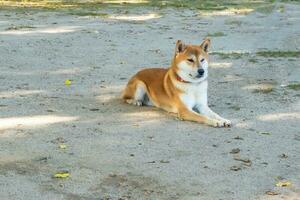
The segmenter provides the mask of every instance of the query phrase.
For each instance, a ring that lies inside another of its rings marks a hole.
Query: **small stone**
[[[240,152],[240,149],[238,148],[234,148],[236,149],[233,149],[229,152],[232,154],[236,154]]]
[[[237,166],[234,166],[230,167],[230,170],[234,171],[238,171],[241,170],[241,167]]]
[[[283,155],[282,153],[279,157],[284,159],[289,157],[287,155],[283,153]]]

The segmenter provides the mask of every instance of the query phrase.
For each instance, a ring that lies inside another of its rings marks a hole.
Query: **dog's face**
[[[185,81],[194,83],[198,83],[206,79],[208,75],[208,49],[210,46],[210,40],[211,39],[207,38],[199,45],[185,45],[182,41],[178,40],[176,44],[174,63],[175,70],[177,74],[181,78]]]

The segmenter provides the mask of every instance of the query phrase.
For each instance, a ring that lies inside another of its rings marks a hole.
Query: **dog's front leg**
[[[198,113],[188,109],[184,107],[182,108],[180,108],[178,113],[180,118],[183,120],[193,121],[196,122],[209,125],[215,127],[224,127],[224,123],[222,121],[211,118]]]
[[[231,121],[224,118],[223,118],[213,111],[206,105],[207,106],[197,106],[197,108],[201,114],[202,114],[208,117],[215,119],[219,121],[223,124],[224,124],[225,127],[230,127],[231,125]]]

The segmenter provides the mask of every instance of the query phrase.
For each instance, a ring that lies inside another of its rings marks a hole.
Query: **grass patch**
[[[273,3],[273,0],[252,1],[242,0],[231,0],[227,1],[223,0],[213,0],[215,1],[207,0],[172,0],[167,1],[155,0],[149,0],[149,4],[154,6],[165,7],[169,6],[174,7],[179,7],[196,9],[206,11],[219,11],[231,9],[245,9],[250,8],[254,9],[258,7],[268,5],[269,3]]]
[[[229,108],[234,110],[237,111],[238,111],[242,108],[236,105],[232,105],[234,106],[230,106]]]
[[[85,2],[76,0],[40,0],[42,1],[34,0],[0,0],[0,6],[13,7],[41,8],[50,9],[57,9],[66,8],[70,9],[79,8],[89,8],[91,9],[107,7],[131,7],[150,6],[162,8],[170,7],[196,9],[206,11],[214,10],[215,11],[221,10],[236,9],[255,9],[259,7],[265,6],[273,3],[273,0],[250,1],[246,0],[227,0],[229,1],[221,0],[168,0],[164,1],[160,0],[122,0],[124,1],[116,0],[109,0],[111,1],[103,0],[90,0]]]
[[[274,8],[275,10],[275,5],[273,4],[268,5],[262,6],[257,8],[256,11],[264,14],[268,14],[272,12],[273,12]]]
[[[225,23],[226,25],[230,25],[241,26],[242,22],[243,21],[235,20],[226,20]]]
[[[300,89],[300,83],[296,83],[294,84],[290,84],[287,86],[290,90],[291,89],[299,91]]]
[[[274,87],[265,87],[267,88],[263,88],[255,89],[251,92],[255,93],[259,93],[266,94],[270,93],[274,91],[273,88]]]
[[[277,10],[278,12],[283,13],[285,12],[285,6],[284,5],[280,5],[278,9]]]
[[[251,58],[247,60],[251,63],[257,63],[258,61],[258,60],[254,58]]]
[[[217,32],[213,33],[209,33],[208,32],[207,37],[219,37],[226,36],[226,34],[222,32]]]
[[[274,88],[277,83],[278,82],[273,81],[275,82],[263,83],[259,84],[254,86],[252,89],[252,93],[268,94],[274,91]]]
[[[79,11],[76,12],[76,11],[69,14],[73,15],[82,16],[86,16],[101,17],[107,17],[110,15],[106,13],[89,12],[85,12]]]
[[[32,29],[36,28],[36,27],[28,25],[21,25],[17,26],[12,26],[5,29],[5,30],[10,31],[8,30],[13,30],[28,29]]]
[[[300,56],[300,51],[259,51],[255,53],[251,53],[253,55],[270,58],[299,58]],[[233,58],[233,59],[237,59],[241,58],[245,56],[249,56],[251,54],[246,52],[212,52],[209,54],[214,55],[216,55],[224,59]],[[256,63],[259,61],[255,58],[249,58],[248,61],[252,63]],[[295,61],[294,59],[293,61]]]
[[[213,52],[209,54],[214,55],[216,55],[222,58],[223,59],[233,58],[234,59],[239,59],[243,57],[243,56],[247,56],[251,54],[247,53],[233,52],[232,52]]]
[[[271,133],[269,132],[259,132],[260,134],[265,135],[271,135]]]
[[[260,51],[256,52],[256,55],[264,57],[300,57],[300,51]]]

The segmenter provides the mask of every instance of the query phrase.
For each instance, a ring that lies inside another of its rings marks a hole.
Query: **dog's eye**
[[[202,60],[201,58],[201,62],[204,62],[205,61],[204,57]]]
[[[194,60],[192,59],[187,59],[189,62],[194,63]]]

